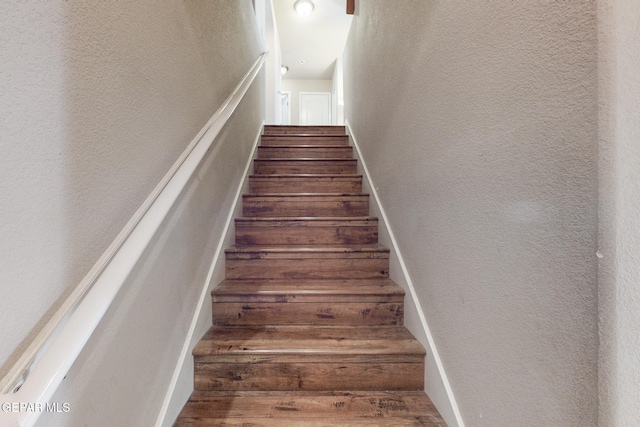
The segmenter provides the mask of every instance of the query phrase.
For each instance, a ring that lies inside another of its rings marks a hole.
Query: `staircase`
[[[369,196],[362,193],[362,182],[344,127],[266,126],[249,181],[249,193],[243,196],[243,216],[235,221],[236,245],[226,250],[226,278],[213,292],[213,326],[194,349],[195,367],[195,390],[176,421],[176,426],[411,426],[416,425],[445,426],[444,422],[424,392],[424,349],[403,326],[403,290],[389,279],[389,250],[378,244],[378,220],[369,216]]]

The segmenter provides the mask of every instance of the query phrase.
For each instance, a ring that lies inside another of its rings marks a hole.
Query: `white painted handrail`
[[[28,427],[33,426],[69,370],[86,344],[140,257],[194,173],[221,130],[236,109],[262,67],[268,53],[263,52],[231,94],[189,145],[116,238],[32,342],[0,383],[0,426]]]

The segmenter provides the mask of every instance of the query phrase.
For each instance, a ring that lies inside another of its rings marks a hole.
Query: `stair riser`
[[[290,136],[282,135],[276,136],[263,136],[261,139],[261,147],[284,146],[306,145],[323,146],[349,146],[349,142],[348,137],[336,135],[334,136],[319,136],[303,137],[292,135]]]
[[[214,357],[201,357],[195,356],[196,362],[204,364],[259,364],[272,363],[276,364],[285,363],[289,364],[314,363],[372,364],[383,364],[406,363],[423,364],[424,354],[419,355],[415,354],[403,355],[399,354],[379,355],[373,356],[369,354],[362,355],[340,354],[333,354],[323,355],[322,360],[310,360],[309,357],[316,357],[310,352],[308,353],[304,352],[296,355],[272,353],[271,355],[233,355],[221,354]]]
[[[288,134],[297,135],[301,134],[308,135],[345,135],[346,130],[344,126],[289,126],[269,125],[264,127],[264,135],[284,135]]]
[[[315,198],[280,197],[254,196],[243,196],[243,216],[248,217],[336,217],[367,216],[369,212],[369,200],[368,196],[343,196]]]
[[[318,306],[319,304],[342,303],[356,301],[360,304],[369,304],[394,303],[397,305],[403,305],[403,294],[363,294],[356,292],[349,294],[349,291],[357,291],[357,289],[345,289],[344,294],[340,295],[318,291],[310,291],[307,293],[273,293],[269,291],[243,294],[218,294],[216,289],[212,293],[214,303],[234,303],[243,306],[250,304],[310,303]],[[356,278],[354,281],[363,281]]]
[[[344,363],[301,363],[297,364],[281,363],[240,364],[204,363],[195,362],[195,390],[202,391],[212,390],[219,391],[341,391],[351,390],[370,391],[382,391],[399,390],[410,391],[423,389],[424,367],[419,363],[383,363],[379,364],[371,363],[354,364]]]
[[[279,427],[292,424],[272,424],[268,421],[274,417],[283,417],[283,411],[292,423],[296,420],[305,424],[313,419],[321,425],[327,426],[326,417],[333,417],[331,425],[344,421],[345,412],[360,416],[359,425],[371,426],[371,419],[376,417],[376,425],[387,417],[399,416],[406,417],[414,417],[413,421],[432,411],[431,407],[423,396],[415,392],[402,392],[392,395],[382,392],[378,394],[353,392],[333,393],[329,396],[318,393],[308,397],[283,394],[276,396],[267,396],[238,392],[229,397],[210,396],[211,392],[203,392],[206,397],[194,398],[192,405],[183,414],[195,417],[222,418],[227,417],[247,419],[251,417],[262,417],[256,425],[274,425]],[[416,423],[407,425],[425,425]],[[353,423],[357,419],[349,419]],[[349,426],[353,424],[343,424]]]
[[[263,159],[304,158],[338,158],[349,159],[353,157],[353,152],[352,147],[345,146],[341,147],[330,146],[324,147],[296,147],[284,146],[280,147],[276,146],[260,146],[258,149],[258,158]]]
[[[227,255],[226,264],[226,279],[357,279],[388,278],[389,259],[371,258],[329,259],[315,258],[299,259],[294,258],[286,259],[247,259],[231,260]]]
[[[357,164],[355,159],[327,160],[283,160],[261,159],[254,159],[254,173],[259,175],[274,174],[357,174]]]
[[[321,325],[326,326],[343,325],[364,326],[387,325],[403,325],[403,304],[393,303],[366,303],[356,302],[342,303],[328,302],[300,303],[288,303],[213,303],[213,321],[214,325],[237,326],[252,326],[265,324],[272,325]]]
[[[246,245],[321,245],[344,244],[374,244],[378,242],[378,225],[372,226],[300,226],[296,224],[276,226],[262,226],[258,224],[235,224],[236,243]]]
[[[340,303],[356,301],[362,303],[403,303],[405,293],[403,289],[392,281],[388,279],[362,280],[358,279],[344,280],[255,280],[223,280],[211,293],[213,302],[222,303],[241,303],[245,304],[262,303],[327,303],[331,302]],[[379,337],[382,332],[378,331],[375,336]],[[238,336],[236,331],[233,336]],[[314,333],[318,334],[317,328]]]
[[[295,177],[283,177],[251,176],[249,179],[249,192],[252,193],[360,193],[362,190],[362,178],[323,178],[315,177],[311,178]]]
[[[211,426],[224,427],[240,426],[245,427],[272,427],[293,426],[316,427],[412,427],[420,426],[439,427],[447,427],[439,416],[415,416],[389,415],[387,420],[380,412],[370,416],[354,417],[337,416],[330,418],[317,417],[313,414],[308,417],[295,417],[288,416],[290,409],[281,409],[274,415],[263,417],[244,417],[232,418],[228,417],[214,418],[181,418],[174,427],[207,427]],[[376,419],[373,425],[371,419]]]

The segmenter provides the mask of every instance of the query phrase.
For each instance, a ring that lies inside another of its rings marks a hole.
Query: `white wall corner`
[[[171,427],[188,399],[193,390],[194,367],[192,353],[193,349],[212,324],[212,315],[211,292],[223,279],[225,266],[224,249],[232,245],[235,234],[233,219],[240,215],[241,203],[239,203],[241,196],[247,185],[249,173],[264,127],[265,122],[263,121],[256,136],[242,176],[237,186],[236,193],[229,211],[222,234],[220,235],[207,277],[205,281],[187,334],[156,422],[155,427]]]
[[[355,149],[359,171],[363,176],[363,192],[371,194],[370,209],[371,215],[379,218],[379,241],[390,248],[390,278],[406,290],[405,296],[404,325],[428,351],[425,360],[425,391],[428,395],[444,419],[450,427],[465,427],[461,414],[431,333],[425,315],[419,302],[414,286],[391,228],[382,203],[378,195],[373,179],[370,175],[366,163],[361,154],[360,147],[348,121],[344,120],[350,143]]]

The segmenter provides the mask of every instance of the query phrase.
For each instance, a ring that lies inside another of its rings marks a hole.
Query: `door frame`
[[[299,93],[298,114],[298,121],[301,125],[302,119],[301,121],[302,107],[302,99],[303,95],[329,95],[328,112],[328,124],[330,125],[332,122],[332,102],[333,96],[331,92],[312,91],[314,92],[305,91]]]
[[[280,92],[281,96],[280,98],[281,107],[282,109],[282,95],[287,95],[288,101],[287,109],[288,123],[281,123],[283,122],[282,117],[282,111],[281,109],[280,119],[281,125],[290,125],[292,120],[291,119],[291,114],[292,100],[291,91],[282,91]]]

